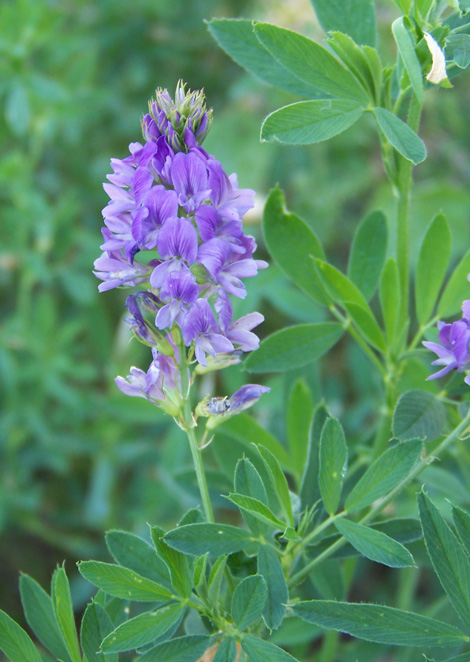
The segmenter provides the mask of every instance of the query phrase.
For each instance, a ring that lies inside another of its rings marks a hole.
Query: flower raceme
[[[102,281],[98,290],[140,286],[141,291],[129,296],[126,303],[130,316],[127,320],[138,339],[152,347],[153,361],[147,373],[133,367],[127,380],[117,377],[116,384],[126,394],[145,398],[172,413],[181,401],[181,380],[169,369],[169,362],[177,368],[183,358],[179,354],[181,346],[189,347],[187,361],[194,357],[202,371],[221,368],[238,360],[241,353],[259,348],[259,340],[252,330],[264,320],[260,313],[252,313],[235,321],[229,295],[243,299],[247,295],[243,279],[254,276],[268,263],[252,258],[257,246],[254,238],[243,233],[242,217],[254,204],[254,190],[239,188],[235,173],[228,177],[219,162],[201,147],[212,121],[211,112],[206,109],[203,92],[187,92],[180,81],[173,100],[166,90],[156,90],[156,99],[149,102],[149,112],[142,120],[144,143],[131,143],[129,157],[111,160],[112,171],[103,187],[111,199],[103,210],[104,220],[102,254],[95,262],[95,275]]]

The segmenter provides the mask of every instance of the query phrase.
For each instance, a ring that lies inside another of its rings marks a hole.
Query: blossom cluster
[[[263,321],[263,316],[256,311],[234,321],[230,295],[243,299],[247,295],[243,279],[255,276],[267,263],[253,258],[256,245],[254,238],[243,233],[242,217],[254,204],[254,190],[239,188],[235,174],[227,176],[220,163],[200,146],[211,125],[211,111],[206,109],[203,92],[187,92],[180,81],[173,101],[166,90],[158,89],[142,122],[144,142],[131,143],[129,157],[111,160],[112,171],[103,187],[111,199],[103,210],[104,220],[102,254],[95,262],[95,275],[102,281],[98,290],[140,286],[141,291],[129,296],[126,304],[130,314],[128,321],[138,338],[152,347],[153,361],[147,373],[133,367],[127,381],[120,376],[115,382],[124,393],[141,396],[160,404],[164,402],[169,414],[180,405],[179,353],[183,344],[201,367],[207,369],[225,365],[244,352],[259,348],[259,338],[251,331]]]
[[[470,300],[465,300],[462,305],[462,318],[452,323],[438,322],[439,333],[437,342],[424,341],[423,344],[426,348],[434,352],[438,357],[431,365],[443,366],[439,371],[428,377],[428,380],[436,379],[445,375],[452,370],[456,369],[460,372],[470,369],[470,352],[469,348],[470,340]],[[464,382],[470,385],[470,375],[466,375]]]

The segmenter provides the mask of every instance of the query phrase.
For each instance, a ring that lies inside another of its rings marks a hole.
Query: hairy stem
[[[207,482],[202,459],[202,454],[198,444],[194,428],[194,423],[190,398],[190,387],[186,354],[186,349],[182,341],[179,348],[180,360],[181,388],[183,403],[183,414],[185,430],[187,434],[200,493],[205,517],[208,522],[214,522],[214,517],[208,489]]]
[[[409,216],[412,181],[412,173],[413,163],[401,156],[398,156],[398,168],[397,191],[398,195],[397,212],[397,260],[400,279],[401,303],[399,319],[400,318],[402,325],[407,318],[409,303],[409,238],[410,234],[409,223]],[[418,130],[421,115],[422,105],[417,99],[415,95],[413,95],[410,102],[408,118],[408,124],[414,131]]]

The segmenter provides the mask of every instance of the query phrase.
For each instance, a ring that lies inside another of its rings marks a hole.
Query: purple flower
[[[181,152],[176,154],[171,164],[170,172],[171,180],[175,190],[178,195],[178,202],[185,210],[188,213],[194,212],[208,197],[210,193],[208,186],[208,173],[206,164],[197,151],[191,151],[187,154]]]
[[[461,372],[468,368],[470,363],[470,353],[469,349],[470,337],[470,301],[464,301],[462,305],[463,316],[461,320],[448,324],[442,322],[438,322],[439,335],[438,336],[438,342],[432,342],[424,341],[423,345],[437,355],[438,359],[432,362],[432,365],[444,366],[442,369],[427,378],[427,380],[437,379],[445,375],[452,370],[456,369]],[[465,378],[465,382],[470,385],[470,375]]]
[[[145,372],[135,367],[130,367],[130,374],[126,379],[120,376],[115,378],[115,382],[117,386],[124,394],[135,397],[142,397],[158,406],[165,397],[162,387],[163,383],[163,375],[155,359],[151,364],[147,372]]]
[[[181,410],[181,400],[180,377],[177,365],[178,359],[178,352],[173,342],[169,339],[175,351],[175,359],[159,353],[155,348],[151,348],[153,359],[147,372],[132,366],[127,379],[120,376],[115,378],[116,385],[124,394],[134,397],[143,397],[173,416],[178,416]]]
[[[101,292],[109,290],[113,288],[125,285],[132,286],[147,280],[149,269],[146,267],[137,263],[131,264],[120,251],[111,251],[101,255],[94,263],[95,269],[94,274],[104,282],[99,285],[98,290]]]
[[[131,316],[125,320],[131,327],[136,337],[147,345],[156,346],[157,339],[155,332],[150,324],[144,318],[142,310],[153,312],[155,317],[160,307],[161,303],[157,297],[151,293],[142,291],[127,297],[126,302],[126,306]]]
[[[176,321],[181,326],[188,309],[191,304],[195,303],[199,295],[199,290],[194,277],[190,271],[186,270],[180,272],[174,271],[169,273],[164,284],[160,290],[160,296],[163,301],[167,302],[159,311],[156,317],[156,325],[159,329],[163,329],[167,327],[171,328]]]
[[[225,421],[252,406],[257,402],[264,393],[270,392],[271,388],[255,384],[247,384],[240,388],[229,398],[214,398],[202,401],[197,407],[196,412],[200,415],[209,417],[206,426],[206,430],[212,430]]]
[[[252,333],[251,330],[260,324],[264,321],[264,316],[257,312],[254,312],[240,318],[232,324],[233,311],[230,300],[225,291],[219,290],[219,296],[214,305],[218,317],[219,325],[223,333],[232,343],[243,351],[252,351],[258,349],[260,341],[256,334]]]
[[[258,269],[263,268],[268,265],[263,261],[253,260],[250,253],[247,258],[241,257],[239,253],[234,253],[228,243],[220,239],[215,238],[208,241],[201,245],[198,256],[198,260],[207,270],[212,280],[218,284],[230,294],[242,299],[246,297],[246,289],[241,279],[257,275]],[[245,241],[249,237],[244,237]]]
[[[269,387],[253,384],[247,384],[239,389],[229,398],[231,415],[240,413],[242,411],[250,407],[258,401],[262,394],[272,391]]]
[[[178,218],[169,219],[162,227],[158,235],[157,244],[158,251],[160,256],[164,261],[156,266],[150,278],[150,282],[153,287],[158,288],[162,286],[168,273],[172,271],[180,271],[191,265],[196,261],[198,249],[198,238],[196,230],[190,220],[178,217]]]
[[[155,185],[146,194],[143,200],[143,206],[135,216],[132,225],[132,235],[135,240],[142,247],[149,250],[156,248],[158,234],[161,227],[169,218],[176,217],[178,212],[178,200],[175,191],[165,189],[163,185]]]
[[[204,366],[207,366],[206,352],[215,358],[217,354],[231,352],[234,348],[231,342],[221,334],[219,332],[211,307],[206,299],[198,299],[187,314],[184,320],[182,328],[184,342],[188,347],[195,340],[195,355],[198,362]]]

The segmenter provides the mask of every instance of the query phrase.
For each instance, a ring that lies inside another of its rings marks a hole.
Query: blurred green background
[[[393,229],[394,201],[381,165],[378,143],[367,119],[329,143],[299,149],[259,143],[259,126],[266,113],[297,99],[261,84],[230,61],[210,37],[203,19],[241,16],[267,20],[321,39],[321,33],[308,0],[131,0],[3,0],[0,6],[0,304],[0,606],[22,622],[17,588],[18,570],[24,570],[46,585],[54,566],[65,558],[71,575],[77,558],[106,557],[102,532],[115,526],[144,534],[147,522],[169,525],[198,500],[185,440],[169,419],[143,400],[126,398],[113,385],[116,374],[128,375],[129,365],[148,366],[148,350],[131,341],[123,321],[126,290],[97,294],[98,280],[90,273],[101,242],[101,209],[108,201],[102,187],[111,157],[124,158],[130,141],[140,140],[140,119],[156,86],[173,88],[180,77],[193,89],[204,87],[216,119],[205,146],[230,172],[237,171],[240,185],[257,189],[259,205],[246,221],[260,243],[259,257],[266,257],[260,232],[263,200],[276,181],[284,188],[289,207],[311,224],[324,242],[330,259],[339,267],[345,267],[350,241],[358,221],[371,209],[383,208]],[[468,131],[469,85],[465,75],[457,80],[453,90],[429,90],[422,131],[430,156],[416,171],[417,182],[413,207],[413,254],[432,216],[442,209],[447,214],[454,235],[454,260],[467,249],[470,239],[470,135]],[[285,437],[283,414],[291,385],[300,374],[308,381],[315,403],[323,393],[333,413],[340,416],[350,439],[359,448],[367,441],[380,397],[374,372],[356,347],[345,340],[317,367],[264,379],[274,390],[257,408],[254,415],[281,440]],[[248,299],[237,306],[239,315],[258,308],[266,317],[261,336],[290,323],[320,320],[326,314],[292,287],[274,266],[248,284]],[[468,505],[468,466],[454,459],[427,483],[447,489],[459,504]],[[204,380],[200,393],[229,394],[248,378],[234,367],[222,375]],[[382,53],[394,57],[388,27],[398,14],[392,0],[377,2]],[[211,483],[221,492],[229,491],[229,478],[215,448],[208,450]],[[428,359],[415,362],[409,376],[410,386],[425,388],[423,380],[429,373]],[[77,603],[88,598],[88,587],[75,584]],[[414,509],[410,499],[403,513]]]

